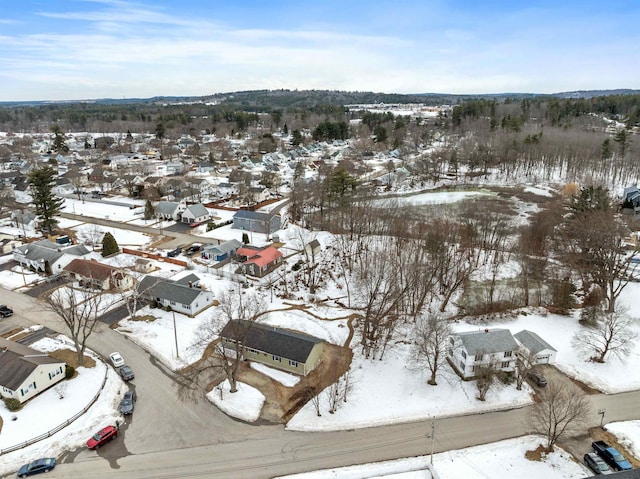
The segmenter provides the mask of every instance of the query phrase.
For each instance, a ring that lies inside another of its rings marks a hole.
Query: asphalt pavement
[[[81,447],[61,455],[58,467],[46,476],[52,478],[121,478],[152,479],[189,477],[194,478],[264,478],[324,468],[428,454],[431,450],[431,421],[424,421],[348,431],[321,433],[288,432],[280,425],[250,425],[226,416],[206,400],[192,401],[178,394],[174,374],[145,350],[104,324],[100,324],[89,340],[89,347],[105,357],[112,351],[119,351],[137,375],[133,381],[138,397],[134,414],[126,420],[119,438],[97,452]],[[529,413],[529,407],[436,419],[433,452],[439,452],[481,444],[526,434],[525,420]],[[37,299],[0,288],[0,303],[10,304],[15,315],[0,322],[0,332],[17,324],[27,326],[36,322],[58,331],[65,332],[61,321]],[[595,394],[590,396],[594,413],[590,426],[599,425],[600,417],[595,411],[606,408],[608,421],[637,419],[640,391],[614,395]]]

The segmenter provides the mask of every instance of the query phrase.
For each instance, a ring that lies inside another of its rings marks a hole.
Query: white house
[[[182,202],[178,202],[160,201],[155,207],[155,215],[158,220],[168,220],[179,221],[183,212],[184,212],[186,208],[186,204]]]
[[[491,366],[498,370],[509,372],[514,372],[517,351],[519,346],[509,330],[505,329],[486,329],[478,331],[463,332],[452,334],[449,339],[448,360],[456,372],[464,379],[470,379],[474,377],[477,366]]]
[[[188,223],[192,224],[197,223],[201,223],[205,222],[209,220],[211,215],[207,209],[202,203],[196,203],[198,204],[189,205],[182,214],[181,219],[182,223]]]
[[[52,358],[46,354],[18,343],[0,337],[0,392],[3,397],[16,399],[22,403],[42,392],[65,378],[66,364],[62,361]]]
[[[142,297],[156,302],[160,307],[167,308],[191,316],[196,315],[213,304],[214,296],[212,292],[200,289],[200,280],[194,273],[187,276],[176,280],[154,276],[146,276],[138,285],[137,290]]]
[[[532,360],[533,364],[549,364],[555,362],[557,351],[537,334],[531,331],[523,330],[514,335],[515,338],[521,346],[521,353]]]
[[[83,245],[76,245],[65,247],[47,239],[34,242],[26,244],[18,247],[13,250],[13,259],[25,267],[37,271],[46,272],[48,266],[51,274],[61,273],[64,267],[70,263],[73,259],[82,258],[91,252]]]

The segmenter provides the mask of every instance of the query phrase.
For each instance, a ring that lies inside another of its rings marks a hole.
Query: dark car
[[[128,381],[129,381],[135,378],[134,374],[132,370],[129,366],[125,365],[119,368],[119,372],[123,380]]]
[[[596,474],[601,475],[613,474],[613,472],[609,466],[604,462],[604,460],[594,453],[588,453],[584,455],[584,461],[587,466]]]
[[[0,305],[0,316],[4,317],[8,317],[13,315],[13,310],[7,306],[5,305]]]
[[[175,257],[182,253],[182,248],[180,247],[178,247],[171,251],[170,251],[167,253],[167,257]]]
[[[186,254],[191,255],[201,250],[201,246],[199,245],[193,245],[186,249]]]
[[[111,425],[102,429],[89,439],[86,444],[89,449],[97,449],[101,446],[108,442],[117,437],[118,431],[116,426]]]
[[[26,477],[45,472],[48,472],[55,468],[56,462],[56,458],[40,458],[28,464],[22,466],[17,473],[18,477]]]
[[[120,403],[119,408],[119,412],[124,415],[128,415],[133,413],[134,408],[134,404],[136,400],[136,396],[135,391],[132,390],[125,393],[123,398]]]
[[[547,385],[547,381],[545,377],[541,374],[537,372],[530,372],[528,376],[535,385],[539,387],[544,387]]]

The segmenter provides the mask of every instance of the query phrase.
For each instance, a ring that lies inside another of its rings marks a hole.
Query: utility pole
[[[177,333],[175,316],[175,312],[172,311],[173,317],[174,337],[175,341],[176,353],[176,357],[179,358],[179,354],[177,337]]]
[[[430,465],[433,465],[433,458],[435,439],[435,417],[432,418],[431,429],[431,444],[430,461]]]

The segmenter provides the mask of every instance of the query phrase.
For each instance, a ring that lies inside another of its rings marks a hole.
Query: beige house
[[[23,345],[0,337],[0,393],[3,397],[16,399],[22,403],[42,392],[65,378],[66,363],[52,358],[46,354]]]
[[[244,359],[262,363],[268,366],[288,372],[305,376],[321,363],[324,349],[324,341],[316,337],[289,330],[244,320],[232,320],[227,323],[220,334],[223,346],[229,350],[235,352],[238,345],[242,348],[242,355]]]
[[[124,270],[107,265],[94,260],[75,259],[64,267],[64,272],[78,282],[83,286],[104,290],[105,291],[114,289],[121,290],[128,290],[134,288],[134,278],[128,274]]]

